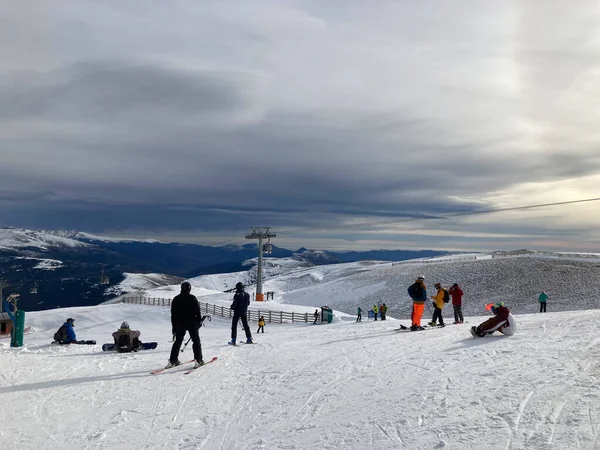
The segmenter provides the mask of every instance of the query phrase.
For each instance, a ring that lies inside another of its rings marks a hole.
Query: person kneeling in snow
[[[64,344],[77,343],[76,334],[73,328],[74,326],[75,319],[69,318],[66,321],[58,330],[54,335],[54,340],[60,344]]]
[[[474,336],[483,337],[488,334],[491,334],[498,331],[508,336],[513,335],[516,331],[516,322],[509,310],[502,301],[491,305],[491,310],[494,316],[476,327],[472,327],[471,331]]]
[[[120,353],[127,352],[138,352],[141,348],[141,343],[139,339],[140,335],[139,331],[130,329],[128,322],[124,321],[119,329],[115,332],[112,335],[114,339],[115,345],[116,350]]]

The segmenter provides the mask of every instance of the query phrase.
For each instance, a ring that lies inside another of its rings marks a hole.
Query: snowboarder
[[[544,292],[546,291],[542,291],[539,295],[538,301],[540,305],[540,313],[545,312],[546,312],[546,306],[548,298],[548,295]]]
[[[132,352],[132,351],[136,352],[140,350],[142,346],[140,339],[140,332],[136,330],[131,330],[127,321],[124,321],[116,332],[112,333],[114,339],[115,347],[119,353]]]
[[[444,327],[445,325],[443,321],[442,311],[445,303],[444,298],[446,290],[442,287],[440,283],[437,283],[433,286],[437,289],[436,295],[432,296],[431,298],[433,301],[434,310],[432,320],[429,325],[434,327],[437,325],[435,320],[439,320],[439,326]]]
[[[452,303],[454,311],[455,324],[463,324],[464,320],[462,312],[462,301],[463,291],[457,283],[454,283],[452,287],[449,289],[449,293],[452,299]]]
[[[193,349],[195,363],[194,368],[204,365],[202,354],[201,344],[199,336],[199,328],[202,323],[200,308],[197,298],[191,294],[191,284],[187,281],[182,283],[180,294],[175,297],[171,304],[171,314],[172,332],[174,340],[168,364],[165,368],[170,368],[181,364],[178,357],[182,343],[186,333],[188,332],[193,343],[192,347]]]
[[[66,344],[77,343],[76,334],[74,328],[75,319],[69,317],[65,322],[57,331],[54,335],[54,339],[57,343],[62,344]]]
[[[359,307],[358,306],[357,313],[357,317],[356,322],[361,322],[362,320],[362,309]]]
[[[377,318],[379,310],[378,306],[375,304],[372,309],[374,314],[374,320],[377,321]]]
[[[471,329],[471,335],[479,337],[483,337],[488,334],[491,334],[498,331],[508,336],[515,334],[516,330],[516,322],[509,310],[502,301],[491,305],[491,310],[494,316],[476,327],[474,325]]]
[[[319,313],[318,309],[315,309],[315,311],[313,315],[314,316],[314,320],[313,324],[317,324],[319,317]]]
[[[241,318],[241,320],[246,336],[246,343],[251,344],[253,343],[250,329],[248,325],[247,314],[248,307],[250,303],[250,295],[245,291],[242,283],[239,281],[236,285],[236,292],[233,298],[233,302],[230,308],[234,311],[231,330],[231,340],[228,344],[236,345],[237,331],[237,325]]]
[[[264,329],[265,321],[264,316],[260,316],[258,323],[258,327],[257,334],[262,331],[263,335],[264,333]]]
[[[427,300],[427,295],[426,286],[424,283],[424,276],[419,276],[415,281],[408,289],[408,293],[413,301],[413,307],[411,315],[411,331],[423,330],[421,323],[421,318],[424,311],[425,303]]]
[[[381,321],[382,320],[386,320],[387,309],[389,308],[387,306],[384,302],[380,308]]]

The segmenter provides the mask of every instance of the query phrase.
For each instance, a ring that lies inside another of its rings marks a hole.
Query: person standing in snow
[[[233,302],[230,308],[233,310],[233,314],[231,332],[231,338],[230,345],[236,345],[237,329],[238,322],[241,320],[246,336],[246,343],[253,344],[252,337],[247,318],[247,313],[250,302],[250,295],[245,291],[242,283],[238,282],[236,285],[236,291],[233,298]]]
[[[411,315],[411,331],[422,330],[421,319],[424,311],[425,303],[427,300],[427,295],[426,286],[424,283],[424,276],[419,276],[415,281],[408,289],[408,293],[413,301],[413,307]]]
[[[128,352],[132,351],[136,352],[140,350],[142,345],[139,339],[140,337],[140,331],[130,329],[128,322],[124,321],[118,330],[112,334],[115,343],[115,347],[119,353]]]
[[[463,324],[464,320],[462,312],[462,301],[463,291],[457,283],[454,283],[452,287],[449,289],[449,293],[452,299],[452,303],[454,311],[455,324]]]
[[[174,338],[174,342],[172,347],[168,364],[165,368],[170,368],[181,364],[178,357],[182,343],[186,333],[189,333],[193,343],[192,349],[194,354],[195,368],[204,365],[202,354],[201,344],[199,336],[199,328],[202,323],[202,319],[199,304],[197,298],[191,294],[191,284],[187,281],[182,283],[180,294],[175,297],[171,304],[171,315],[172,331]]]
[[[377,321],[377,318],[379,310],[378,306],[375,304],[372,309],[374,314],[374,320]]]
[[[381,321],[386,320],[387,309],[389,308],[387,306],[384,302],[380,308]]]
[[[471,333],[474,336],[483,337],[488,334],[491,334],[498,331],[508,336],[514,335],[516,331],[516,322],[509,310],[502,301],[491,305],[491,310],[494,316],[476,327],[474,325],[471,329]]]
[[[432,320],[428,325],[435,327],[436,325],[436,320],[439,320],[439,326],[444,327],[445,325],[443,321],[442,311],[445,303],[444,298],[447,293],[440,283],[436,283],[435,287],[437,291],[435,295],[431,298],[433,301],[434,310]]]
[[[76,334],[74,330],[74,325],[75,319],[69,317],[64,324],[60,327],[54,335],[54,340],[59,344],[65,344],[78,343],[76,338]]]
[[[359,307],[358,306],[357,313],[357,317],[356,322],[361,322],[362,320],[362,309]]]
[[[314,320],[313,324],[317,324],[319,317],[319,313],[318,309],[315,309],[315,311],[313,315],[314,316]]]
[[[544,292],[546,291],[542,291],[539,295],[538,301],[540,305],[540,313],[545,312],[546,312],[546,306],[548,298],[547,294]]]
[[[265,321],[264,316],[260,316],[258,323],[258,327],[257,334],[261,332],[261,329],[263,334],[264,334],[264,329]]]

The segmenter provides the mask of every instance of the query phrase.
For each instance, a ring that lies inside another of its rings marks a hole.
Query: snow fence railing
[[[257,322],[261,316],[264,316],[265,321],[269,323],[306,323],[314,321],[314,317],[312,313],[287,312],[281,311],[263,310],[250,308],[248,311],[248,320]],[[160,306],[171,307],[171,298],[165,298],[137,297],[126,296],[121,298],[121,303],[146,305],[153,306]],[[199,302],[200,308],[202,313],[211,315],[231,318],[234,312],[228,307],[202,302]]]

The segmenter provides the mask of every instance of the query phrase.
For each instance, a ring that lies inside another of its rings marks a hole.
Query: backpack
[[[447,290],[445,289],[443,289],[444,293],[444,297],[443,299],[444,303],[449,303],[450,297],[450,296]]]
[[[129,334],[123,334],[118,337],[117,345],[116,346],[117,352],[121,353],[126,352],[131,352],[133,348],[133,346]]]
[[[413,283],[408,289],[408,293],[410,297],[414,300],[422,300],[422,289],[423,289],[421,285],[417,283]]]
[[[66,326],[62,325],[54,335],[54,340],[59,343],[63,342],[67,340],[67,335]]]

